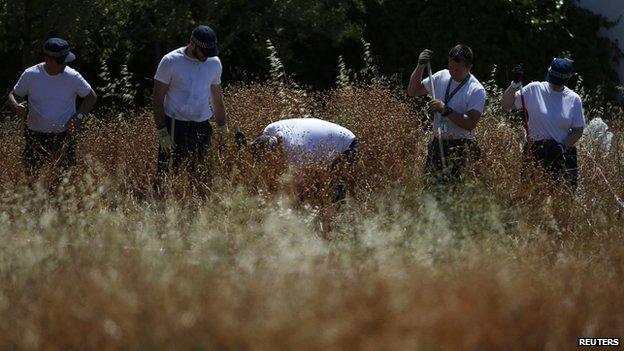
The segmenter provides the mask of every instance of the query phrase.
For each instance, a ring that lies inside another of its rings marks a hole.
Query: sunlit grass
[[[538,173],[534,179],[520,179],[521,127],[493,101],[477,130],[483,157],[469,172],[464,187],[434,191],[425,187],[421,174],[429,134],[420,105],[404,98],[402,93],[380,85],[351,86],[327,93],[310,93],[281,86],[241,85],[225,90],[230,126],[240,125],[249,136],[257,135],[266,124],[289,114],[309,114],[345,125],[359,137],[361,155],[353,170],[358,176],[346,203],[338,209],[322,191],[300,204],[290,176],[278,159],[259,160],[230,144],[213,153],[202,178],[191,183],[186,172],[169,177],[163,198],[151,191],[155,174],[156,134],[149,111],[131,111],[99,116],[88,123],[78,145],[79,164],[51,194],[49,177],[30,187],[19,160],[23,141],[19,124],[5,121],[0,137],[2,148],[0,224],[0,349],[270,349],[567,350],[575,348],[577,337],[624,337],[624,278],[623,213],[614,196],[624,194],[623,128],[615,123],[613,146],[608,156],[592,149],[595,160],[611,185],[606,184],[584,149],[580,149],[580,187],[574,197]],[[321,179],[327,182],[330,176],[319,169]]]

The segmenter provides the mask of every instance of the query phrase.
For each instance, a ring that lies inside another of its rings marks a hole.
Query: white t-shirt
[[[471,74],[465,85],[450,99],[450,101],[446,104],[456,112],[465,116],[468,111],[475,110],[483,113],[485,108],[486,92],[481,83]],[[439,118],[439,113],[434,116],[434,131],[441,127],[443,139],[475,139],[475,132],[464,129],[458,126],[446,117]],[[449,96],[461,82],[457,82],[451,79],[450,71],[446,69],[437,72],[432,76],[437,99],[444,100],[447,87],[450,81]],[[431,94],[431,86],[428,77],[421,82],[427,91]]]
[[[563,91],[559,92],[553,90],[548,82],[533,82],[523,87],[522,92],[529,117],[529,137],[533,140],[538,140],[553,139],[560,143],[566,138],[569,133],[571,128],[585,128],[585,122],[581,99],[580,96],[566,86]],[[515,107],[520,110],[522,106],[520,91],[517,91],[515,95]]]
[[[281,120],[270,124],[264,129],[263,134],[282,138],[283,148],[290,164],[298,164],[309,161],[314,162],[324,162],[329,163],[336,159],[339,155],[347,150],[356,137],[351,131],[337,124],[315,118],[297,118]]]
[[[221,85],[222,66],[219,57],[212,57],[203,62],[192,58],[185,54],[185,46],[168,53],[160,60],[154,79],[170,86],[165,97],[164,106],[165,114],[178,120],[200,122],[210,119],[213,114],[211,103],[211,85]]]
[[[46,133],[59,133],[65,131],[66,125],[76,110],[76,96],[85,97],[92,91],[91,86],[77,71],[69,67],[65,68],[64,72],[56,75],[49,75],[44,68],[44,63],[40,63],[25,70],[14,87],[12,92],[21,97],[28,95],[28,128],[34,131]]]

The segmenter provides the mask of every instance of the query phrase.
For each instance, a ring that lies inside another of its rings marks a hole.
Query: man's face
[[[202,62],[206,61],[208,57],[204,55],[197,45],[193,43],[192,44],[192,53],[195,58]]]
[[[60,63],[54,58],[45,56],[45,62],[51,74],[58,74],[63,73],[67,65],[66,63]]]
[[[453,80],[457,81],[461,81],[462,80],[469,74],[471,67],[471,65],[467,65],[463,62],[458,62],[451,59],[449,59],[448,62],[448,69]]]

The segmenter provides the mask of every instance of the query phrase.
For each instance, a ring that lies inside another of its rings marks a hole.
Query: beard
[[[193,56],[199,60],[203,62],[207,60],[207,57],[196,47],[198,46],[194,46],[193,51]]]

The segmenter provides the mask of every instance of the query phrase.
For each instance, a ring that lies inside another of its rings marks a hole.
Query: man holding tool
[[[526,126],[527,134],[527,141],[524,148],[526,159],[536,162],[556,179],[564,179],[573,190],[577,188],[578,174],[577,151],[575,145],[582,136],[585,125],[585,120],[580,96],[566,86],[573,73],[573,62],[565,58],[554,58],[550,65],[544,82],[533,82],[523,87],[520,79],[514,80],[504,93],[501,102],[503,107],[509,109],[525,109],[528,122]]]
[[[484,111],[486,95],[485,89],[477,79],[470,73],[473,62],[473,52],[468,46],[460,44],[453,47],[448,54],[448,68],[431,74],[430,63],[432,51],[426,49],[420,54],[418,64],[411,76],[407,91],[410,97],[431,94],[432,98],[428,105],[429,112],[435,113],[433,125],[436,136],[428,145],[428,154],[425,168],[427,173],[442,181],[458,180],[469,161],[480,154],[475,138],[474,130]],[[422,79],[425,68],[429,68],[429,77]],[[440,94],[439,98],[436,93]]]

